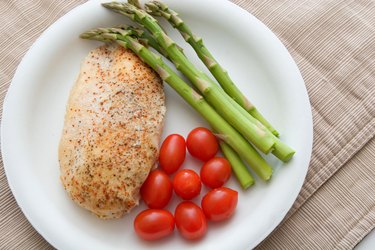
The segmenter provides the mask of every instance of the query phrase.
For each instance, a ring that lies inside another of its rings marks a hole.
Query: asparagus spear
[[[239,110],[234,107],[231,103],[231,98],[210,79],[202,72],[195,68],[195,67],[179,50],[175,42],[170,39],[160,27],[155,19],[144,11],[128,3],[123,3],[113,2],[103,4],[103,6],[110,9],[125,15],[147,28],[157,41],[162,48],[166,51],[169,57],[180,71],[187,77],[204,96],[209,103],[234,127],[264,153],[269,153],[275,144],[273,138],[266,133],[265,129],[260,128],[253,123],[241,114]]]
[[[221,134],[221,138],[237,152],[250,166],[258,176],[265,180],[270,180],[272,173],[272,169],[268,164],[252,146],[228,123],[206,102],[204,98],[195,91],[176,74],[169,66],[164,63],[160,56],[158,56],[134,39],[129,31],[116,28],[108,29],[95,29],[81,34],[81,38],[88,39],[97,40],[106,42],[111,41],[115,41],[120,45],[129,48],[158,73],[162,79],[166,82],[198,112],[201,114],[214,129],[216,131]],[[246,181],[251,183],[251,179]],[[249,176],[243,178],[249,178]]]
[[[255,182],[253,178],[249,172],[248,172],[246,167],[242,161],[239,155],[227,144],[223,141],[221,141],[220,144],[221,151],[228,160],[230,163],[233,171],[237,179],[240,183],[243,188],[246,189],[254,184]]]
[[[255,182],[253,178],[247,169],[245,165],[237,153],[227,144],[221,140],[220,142],[220,146],[223,153],[230,163],[237,179],[243,188],[246,189],[254,184]],[[147,34],[143,30],[139,29],[139,30],[131,26],[121,26],[121,29],[128,30],[139,39],[145,39],[144,44],[149,44],[156,50],[161,54],[167,57],[166,53],[157,43],[152,36]]]
[[[208,102],[212,104],[219,112],[221,111],[224,117],[236,127],[244,136],[253,141],[254,144],[264,152],[267,153],[271,150],[274,144],[273,140],[270,138],[262,138],[264,133],[260,133],[256,131],[253,124],[248,124],[252,129],[251,133],[247,132],[248,127],[244,125],[249,122],[236,111],[223,94],[219,91],[220,89],[216,86],[201,72],[195,68],[177,48],[176,43],[171,40],[162,30],[155,19],[142,10],[138,9],[131,4],[113,2],[113,3],[102,4],[106,7],[128,16],[147,28],[163,48],[179,70],[187,76],[206,98]],[[233,116],[233,110],[237,116]]]
[[[140,0],[128,0],[128,3],[136,7],[141,9],[141,5],[139,1]]]
[[[165,56],[166,58],[170,59],[167,54],[165,50],[159,46],[157,42],[153,37],[142,30],[141,29],[137,29],[131,26],[121,26],[122,29],[130,31],[131,34],[139,39],[140,39],[146,44],[148,44],[156,50],[161,54]],[[285,160],[285,155],[289,154],[288,153],[288,151],[279,153],[279,151],[274,149],[273,154],[279,154],[279,157],[277,158],[284,158]],[[278,137],[274,140],[279,141]],[[258,121],[253,121],[258,123],[260,122]],[[228,154],[230,154],[228,149]]]
[[[194,35],[188,25],[179,17],[178,13],[171,9],[164,3],[157,1],[152,1],[146,4],[145,4],[147,12],[153,15],[161,16],[168,20],[173,27],[179,30],[185,41],[191,45],[199,57],[219,83],[225,91],[231,97],[248,112],[270,130],[274,135],[278,136],[279,134],[275,128],[267,121],[257,109],[242,93],[233,82],[228,73],[217,61],[206,47],[201,38]]]
[[[243,110],[243,108],[230,97],[220,88],[205,74],[194,66],[179,50],[175,42],[169,37],[165,33],[153,17],[143,10],[139,9],[132,5],[127,3],[112,2],[110,3],[104,3],[103,6],[114,11],[129,17],[143,26],[150,31],[159,44],[166,52],[175,65],[177,69],[181,71],[195,86],[204,96],[209,103],[236,129],[247,139],[253,143],[258,149],[267,154],[271,151],[276,157],[285,162],[289,160],[294,155],[295,151],[276,137],[262,124],[248,113]]]

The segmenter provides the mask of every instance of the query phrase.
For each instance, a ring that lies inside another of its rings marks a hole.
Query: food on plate
[[[232,169],[238,181],[244,190],[245,189],[246,189],[253,185],[254,185],[255,181],[253,177],[249,172],[240,157],[228,144],[223,141],[220,142],[220,147],[221,151],[226,158],[230,163]]]
[[[279,133],[276,130],[261,114],[257,109],[236,86],[230,77],[228,73],[218,62],[213,56],[205,45],[202,39],[193,34],[192,30],[190,28],[180,17],[177,12],[171,9],[164,3],[157,1],[151,1],[145,4],[147,13],[157,16],[160,16],[166,19],[174,28],[178,29],[185,39],[193,48],[198,56],[210,71],[217,81],[222,87],[225,92],[230,96],[249,113],[258,120],[274,134],[278,137]]]
[[[201,169],[200,173],[200,177],[202,181],[202,183],[211,188],[217,188],[222,186],[227,182],[231,175],[231,166],[229,162],[225,158],[221,157],[215,157],[204,163],[204,164]]]
[[[165,207],[169,202],[172,196],[173,190],[172,182],[170,180],[167,174],[157,168],[156,170],[151,171],[146,180],[143,184],[140,191],[142,199],[143,199],[149,208],[158,208],[160,209]]]
[[[283,162],[289,161],[296,152],[278,138],[279,133],[236,86],[225,69],[221,66],[208,49],[201,38],[197,37],[176,12],[163,3],[156,1],[149,2],[143,8],[138,0],[129,0],[128,3],[111,2],[102,4],[106,8],[126,16],[144,28],[137,28],[124,25],[111,28],[97,28],[81,34],[81,38],[101,41],[107,43],[115,43],[131,51],[153,70],[208,122],[212,130],[201,127],[196,128],[190,132],[186,139],[179,134],[168,135],[161,146],[158,158],[160,168],[149,173],[151,166],[147,169],[140,170],[131,178],[138,178],[136,188],[131,189],[133,201],[132,206],[138,203],[137,195],[141,185],[140,193],[146,205],[150,208],[138,214],[134,221],[135,232],[142,238],[148,240],[156,240],[172,234],[175,223],[182,237],[191,240],[202,238],[207,233],[207,220],[220,221],[230,218],[236,210],[238,199],[238,192],[224,186],[230,177],[232,170],[242,187],[246,189],[256,183],[245,163],[262,179],[266,181],[270,180],[273,170],[257,150],[265,154],[272,154]],[[152,15],[164,17],[175,29],[179,30],[186,42],[190,44],[217,82],[188,60],[181,47],[172,40]],[[173,196],[172,188],[178,197],[188,200],[198,197],[202,189],[202,183],[212,189],[203,196],[200,207],[189,201],[183,201],[176,207],[174,216],[169,212],[161,209],[167,206]],[[180,169],[186,158],[186,148],[190,155],[204,162],[199,175],[191,169]],[[164,61],[159,53],[168,60],[192,83],[192,87]],[[215,157],[220,147],[225,158]],[[154,149],[152,155],[154,164],[158,149]],[[155,141],[160,142],[160,129]],[[156,117],[159,127],[163,122]],[[174,173],[172,182],[168,177]],[[164,117],[164,112],[159,112],[160,117]],[[129,211],[127,206],[120,211]],[[148,112],[155,109],[149,106]],[[113,182],[108,179],[107,184]]]
[[[185,139],[180,135],[176,134],[172,134],[168,136],[167,136],[165,140],[163,142],[160,149],[159,160],[159,164],[162,169],[168,174],[171,174],[177,171],[184,161],[186,156],[186,146]]]
[[[207,219],[214,221],[221,221],[230,218],[234,212],[236,208],[238,200],[238,193],[230,188],[222,187],[229,178],[231,173],[231,167],[229,162],[223,157],[214,157],[204,163],[201,169],[201,180],[196,172],[190,169],[184,169],[178,170],[174,176],[172,185],[167,174],[162,170],[157,169],[152,171],[141,188],[141,195],[147,205],[151,208],[141,212],[135,219],[134,224],[135,232],[142,238],[149,240],[153,240],[158,239],[170,234],[173,230],[171,218],[168,211],[159,209],[166,206],[171,199],[172,195],[172,186],[177,196],[183,199],[188,200],[198,197],[201,191],[202,183],[211,188],[215,188],[206,193],[201,200],[201,207],[190,201],[184,201],[179,203],[175,208],[174,219],[175,224],[181,236],[188,240],[196,240],[202,238],[206,233],[208,229]],[[205,128],[199,128],[200,132],[202,129],[206,134]],[[171,139],[175,134],[166,137]]]
[[[235,211],[237,205],[238,199],[238,192],[229,188],[225,187],[222,187],[210,190],[203,198],[201,204],[204,213],[209,220],[216,221],[221,221],[227,219],[231,217]]]
[[[106,41],[112,40],[131,49],[161,75],[162,79],[169,84],[191,105],[205,118],[216,132],[222,135],[222,137],[253,169],[262,179],[269,180],[272,174],[272,169],[256,150],[230,124],[234,122],[242,124],[248,131],[248,126],[252,127],[256,126],[256,131],[260,132],[259,126],[257,119],[250,124],[249,120],[240,115],[232,116],[234,111],[232,109],[237,107],[240,112],[251,116],[237,104],[221,90],[216,85],[209,81],[209,77],[194,67],[181,52],[179,48],[163,31],[154,18],[143,11],[130,4],[113,2],[104,4],[105,7],[121,13],[144,25],[156,39],[158,43],[167,54],[170,59],[175,62],[177,68],[186,69],[185,76],[193,78],[198,90],[205,95],[205,99],[187,85],[177,74],[156,55],[140,44],[134,35],[136,33],[128,29],[116,28],[109,28],[92,30],[81,35],[82,38]],[[264,145],[268,143],[268,139],[276,140],[273,134],[267,130],[259,143]],[[222,117],[216,111],[221,111],[225,110],[231,117]],[[209,98],[210,100],[221,106],[212,107],[208,101]],[[209,95],[217,92],[217,96]]]
[[[162,61],[160,57],[144,46],[131,36],[132,33],[126,31],[120,28],[101,28],[88,31],[82,34],[81,33],[81,38],[108,42],[109,39],[129,48],[140,57],[149,65],[160,74],[164,81],[170,85],[187,102],[208,121],[210,125],[214,128],[216,132],[221,134],[226,143],[232,147],[252,168],[263,180],[270,180],[272,173],[272,168],[268,164],[252,146],[232,127],[208,104],[202,96],[201,96],[193,89],[177,74],[166,64]]]
[[[176,207],[175,212],[175,220],[176,226],[180,234],[185,238],[189,240],[195,240],[201,238],[206,234],[207,230],[207,221],[205,216],[201,208],[194,203],[189,201],[183,201]]]
[[[271,152],[282,161],[288,161],[293,155],[295,151],[279,139],[259,121],[250,114],[227,94],[207,75],[192,64],[181,51],[177,45],[163,30],[158,23],[159,22],[145,11],[131,4],[127,3],[112,2],[102,4],[107,8],[129,17],[140,24],[150,32],[156,39],[159,44],[174,64],[178,70],[182,72],[201,93],[210,105],[229,123],[261,151],[266,154]],[[195,36],[193,37],[198,43],[201,39]],[[184,38],[188,40],[190,34],[185,34]],[[207,56],[206,60],[211,60]]]
[[[112,45],[98,47],[90,52],[82,64],[78,78],[71,90],[67,106],[63,131],[59,147],[59,158],[61,174],[60,178],[69,196],[78,204],[101,218],[120,218],[138,204],[140,196],[139,190],[158,158],[158,148],[166,109],[161,78],[137,56],[132,51],[119,46]]]
[[[182,198],[186,200],[188,200],[192,199],[200,194],[201,188],[201,181],[199,176],[195,171],[188,169],[182,169],[177,172],[173,179],[173,188],[176,194]]]
[[[162,79],[167,83],[206,120],[217,135],[224,153],[232,165],[234,172],[242,187],[246,189],[254,184],[254,180],[242,160],[263,180],[268,181],[272,175],[272,168],[263,158],[256,149],[266,154],[271,153],[283,162],[289,161],[295,153],[293,149],[278,138],[278,133],[273,127],[247,99],[234,84],[228,74],[209,51],[202,39],[195,35],[183,20],[179,17],[177,13],[161,2],[153,1],[147,4],[143,9],[138,0],[132,0],[127,3],[113,2],[101,4],[106,8],[128,17],[146,30],[123,25],[112,28],[100,28],[91,30],[81,34],[81,38],[116,43],[131,50],[159,74]],[[158,22],[152,15],[162,16],[181,32],[184,38],[193,48],[199,57],[207,67],[220,85],[190,62],[179,45],[168,36]],[[173,63],[180,72],[194,85],[194,89],[189,86],[173,69],[166,64],[160,56],[149,49],[150,46]]]
[[[138,236],[145,240],[156,240],[167,237],[173,233],[175,226],[175,221],[173,215],[169,211],[160,209],[148,209],[143,211],[137,215],[134,221],[134,230]]]
[[[200,127],[192,130],[189,134],[186,140],[186,145],[188,150],[190,154],[196,158],[197,158],[202,161],[207,161],[216,155],[216,154],[219,149],[219,144],[214,134],[209,130],[205,128]]]

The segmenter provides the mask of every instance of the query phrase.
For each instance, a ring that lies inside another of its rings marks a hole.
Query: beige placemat
[[[360,151],[341,168],[310,198],[305,203],[296,213],[287,220],[269,237],[260,245],[259,249],[351,249],[374,227],[375,215],[375,204],[374,200],[375,186],[375,174],[374,170],[375,154],[375,139],[373,139],[367,144]]]
[[[286,46],[298,64],[307,86],[313,108],[314,128],[314,146],[312,160],[306,181],[299,197],[283,223],[261,246],[261,248],[297,249],[302,245],[304,249],[335,248],[351,248],[375,225],[374,210],[375,192],[363,192],[367,190],[373,190],[371,167],[374,161],[374,149],[373,142],[368,143],[375,133],[375,1],[314,0],[256,1],[235,0],[234,2],[246,9],[270,27]],[[0,66],[0,98],[3,99],[17,65],[24,54],[41,32],[59,17],[77,5],[86,1],[54,1],[50,0],[32,1],[20,1],[2,0],[0,4]],[[0,169],[0,249],[42,249],[50,247],[29,224],[16,204],[7,184],[2,166]],[[355,199],[362,201],[356,210]]]

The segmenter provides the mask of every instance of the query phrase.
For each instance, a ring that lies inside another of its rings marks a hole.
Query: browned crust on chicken
[[[150,170],[156,162],[165,112],[165,103],[161,80],[156,73],[129,50],[116,46],[102,46],[91,51],[82,64],[80,74],[71,91],[66,112],[64,126],[59,148],[59,158],[62,184],[70,196],[76,203],[102,218],[119,218],[139,203],[139,188],[145,180]]]

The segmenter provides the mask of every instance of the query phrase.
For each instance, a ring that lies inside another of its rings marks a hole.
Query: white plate
[[[197,34],[203,37],[207,45],[220,62],[228,69],[232,78],[282,134],[281,138],[298,151],[292,161],[284,166],[272,156],[266,158],[276,168],[273,178],[268,184],[258,180],[256,185],[247,191],[242,191],[233,177],[227,185],[240,191],[238,208],[233,218],[223,223],[210,223],[208,233],[202,240],[195,242],[184,241],[176,231],[174,236],[158,242],[148,243],[137,238],[133,230],[132,224],[136,213],[145,208],[144,203],[123,219],[104,221],[97,218],[79,207],[68,198],[60,183],[57,151],[69,91],[79,71],[80,63],[89,50],[100,44],[92,41],[80,40],[77,35],[93,27],[118,25],[129,20],[100,6],[99,1],[90,1],[72,10],[46,30],[27,53],[18,68],[4,103],[1,139],[4,164],[9,183],[17,202],[28,219],[41,235],[55,247],[61,249],[239,249],[252,248],[267,236],[280,222],[290,208],[300,190],[308,168],[312,145],[312,119],[308,96],[298,68],[283,45],[269,29],[246,11],[225,0],[191,0],[187,1],[167,0],[168,4],[179,12]],[[205,125],[204,121],[178,96],[166,85],[168,112],[163,136],[172,133],[180,133],[185,136],[193,127]],[[191,48],[185,44],[177,32],[164,25],[171,36],[182,44],[187,54],[196,65],[205,68],[194,54]],[[183,166],[198,169],[200,164],[190,158]],[[179,200],[175,199],[169,207],[172,211]]]

